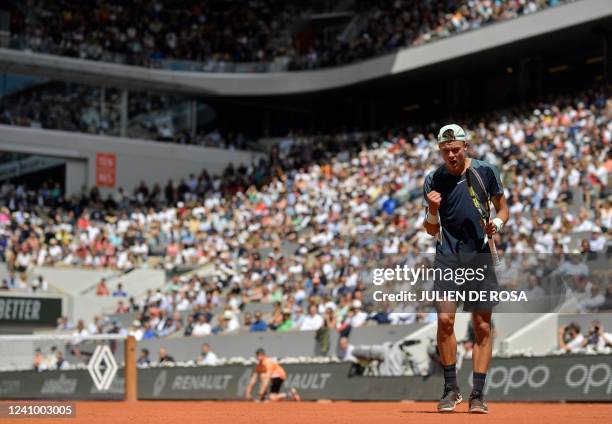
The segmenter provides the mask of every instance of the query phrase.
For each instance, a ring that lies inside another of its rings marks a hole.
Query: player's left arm
[[[487,224],[487,234],[490,236],[501,230],[501,229],[509,219],[509,211],[507,203],[504,194],[499,195],[495,196],[491,199],[496,212],[496,217]],[[501,220],[501,222],[496,222],[497,219]]]
[[[499,171],[496,166],[490,165],[490,170],[487,189],[490,194],[493,205],[495,209],[496,215],[494,219],[490,220],[486,227],[486,232],[489,237],[501,230],[509,218],[509,210],[505,196],[503,187]]]
[[[245,397],[246,401],[251,399],[251,395],[253,388],[255,385],[257,380],[258,374],[257,372],[253,372],[250,379],[246,389],[245,392]]]

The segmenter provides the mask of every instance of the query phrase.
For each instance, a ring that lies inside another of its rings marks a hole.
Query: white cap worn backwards
[[[450,124],[446,125],[440,129],[437,138],[439,143],[458,140],[459,141],[466,141],[466,134],[462,127],[456,124]]]

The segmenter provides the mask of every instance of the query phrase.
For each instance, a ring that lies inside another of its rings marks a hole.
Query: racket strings
[[[477,172],[468,167],[466,175],[467,188],[473,203],[475,207],[479,213],[483,221],[487,222],[490,216],[490,209],[489,200],[485,190],[481,183],[478,176],[474,176],[478,183],[475,186],[472,182],[471,174],[475,174]]]

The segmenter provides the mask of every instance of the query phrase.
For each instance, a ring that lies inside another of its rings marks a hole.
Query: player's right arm
[[[271,379],[271,374],[268,370],[268,372],[264,373],[261,374],[260,381],[260,385],[259,390],[258,397],[262,402],[265,398],[265,396],[267,391],[268,385]]]
[[[424,227],[427,233],[435,237],[439,232],[440,228],[438,212],[441,201],[441,194],[433,189],[432,184],[432,177],[431,174],[426,177],[423,189],[425,202],[427,210],[427,214],[424,223]]]
[[[441,200],[441,194],[435,191],[432,191],[427,194],[427,201],[428,203],[426,220],[424,222],[424,227],[428,234],[435,236],[439,233],[440,228],[438,212]]]
[[[254,372],[251,377],[246,389],[245,394],[245,398],[246,400],[250,400],[252,396],[252,391],[256,383],[258,374],[257,372]]]

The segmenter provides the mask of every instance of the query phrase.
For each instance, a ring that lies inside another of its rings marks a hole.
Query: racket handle
[[[494,240],[491,238],[488,239],[488,243],[491,253],[493,262],[493,266],[498,267],[501,263]]]

